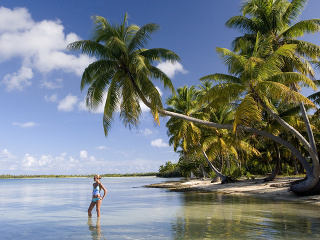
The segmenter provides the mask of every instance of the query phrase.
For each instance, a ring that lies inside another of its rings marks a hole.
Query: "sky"
[[[160,126],[155,125],[149,110],[144,108],[139,127],[130,130],[124,126],[117,116],[107,138],[104,134],[102,119],[102,108],[93,113],[86,109],[84,100],[86,93],[80,91],[80,83],[83,70],[96,59],[74,52],[67,51],[66,47],[69,43],[83,39],[90,39],[92,27],[91,17],[95,15],[104,16],[111,24],[122,23],[125,13],[129,14],[128,23],[140,26],[149,23],[157,23],[161,29],[153,35],[148,48],[160,47],[172,50],[182,59],[179,63],[172,64],[161,62],[154,64],[170,77],[176,88],[186,85],[201,85],[199,79],[206,75],[219,72],[226,73],[226,68],[215,51],[216,47],[231,48],[231,43],[234,38],[242,34],[239,31],[225,27],[225,22],[231,17],[239,14],[240,0],[167,0],[161,1],[139,0],[121,0],[117,1],[105,0],[58,0],[54,1],[32,0],[0,0],[0,174],[28,175],[39,174],[81,174],[132,173],[157,172],[160,166],[169,161],[174,163],[178,162],[179,156],[168,143],[166,126],[167,118],[160,118]],[[299,20],[319,18],[320,1],[310,0]],[[164,103],[169,94],[158,82],[154,81],[160,92]],[[304,38],[320,46],[319,35]]]

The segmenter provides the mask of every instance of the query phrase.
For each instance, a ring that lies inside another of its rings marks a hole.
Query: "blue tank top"
[[[93,191],[92,195],[99,195],[100,193],[100,189],[98,184],[96,188],[94,187],[93,186]]]

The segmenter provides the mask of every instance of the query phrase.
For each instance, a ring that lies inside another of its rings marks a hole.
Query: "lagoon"
[[[87,209],[90,203],[93,179],[89,178],[15,179],[0,179],[0,239],[117,239],[212,239],[320,239],[320,208],[316,206],[248,197],[233,196],[213,193],[171,192],[164,189],[141,187],[144,185],[166,181],[166,179],[151,177],[101,178],[108,191],[107,197],[103,200],[101,210],[101,218],[97,219],[94,210],[92,219],[87,218]]]

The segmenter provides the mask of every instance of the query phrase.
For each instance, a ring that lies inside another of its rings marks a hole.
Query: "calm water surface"
[[[153,189],[140,187],[147,184],[165,181],[164,179],[149,177],[142,177],[138,178],[103,178],[102,181],[108,191],[107,197],[103,200],[101,210],[102,217],[98,220],[94,210],[92,219],[87,218],[87,208],[90,203],[93,180],[88,178],[66,179],[22,179],[0,180],[0,239],[106,239],[110,240],[129,239],[223,239],[320,239],[320,208],[313,206],[292,203],[216,194],[182,193],[169,192],[163,189]]]

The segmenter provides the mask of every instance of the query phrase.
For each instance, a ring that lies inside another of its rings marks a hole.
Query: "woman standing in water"
[[[92,196],[92,200],[90,205],[88,209],[88,216],[91,217],[92,215],[92,213],[91,212],[96,205],[97,217],[100,217],[100,208],[102,199],[106,196],[107,191],[100,181],[101,177],[99,175],[95,175],[94,178],[93,189]],[[103,192],[104,190],[104,194],[102,198],[100,192],[102,188]]]

